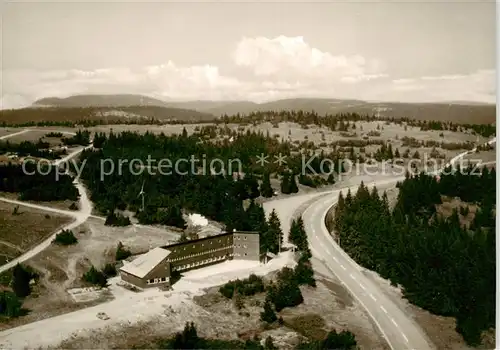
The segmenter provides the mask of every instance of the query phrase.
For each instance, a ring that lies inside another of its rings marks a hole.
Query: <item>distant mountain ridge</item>
[[[102,95],[92,95],[74,95],[66,98],[48,97],[37,100],[31,105],[34,107],[123,107],[144,105],[147,106],[168,107],[168,104],[164,101],[146,96],[130,94]]]
[[[165,101],[147,96],[128,94],[118,95],[76,95],[65,98],[45,98],[35,101],[33,107],[49,106],[54,107],[116,107],[139,106],[150,106],[184,110],[186,113],[190,110],[218,117],[222,115],[248,114],[252,112],[273,111],[290,111],[295,110],[314,111],[320,115],[346,113],[370,114],[398,118],[407,117],[412,119],[450,121],[461,123],[487,124],[496,122],[496,105],[461,101],[454,101],[438,103],[371,102],[360,100],[325,98],[292,98],[260,103],[248,101],[214,101],[206,100],[184,101]]]

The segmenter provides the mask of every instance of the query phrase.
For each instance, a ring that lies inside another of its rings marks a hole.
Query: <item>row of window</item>
[[[180,271],[199,266],[207,264],[218,261],[224,260],[229,257],[233,255],[234,254],[228,254],[228,255],[211,258],[205,260],[199,261],[193,263],[182,265],[177,267],[173,267],[173,271]]]
[[[169,281],[169,277],[163,277],[159,278],[149,279],[147,281],[147,284],[153,284],[164,283]]]
[[[191,254],[176,258],[173,258],[167,259],[167,262],[172,262],[182,260],[189,258],[200,256],[205,254],[214,253],[225,250],[231,249],[233,247],[231,246],[228,246],[220,248],[212,249],[198,253]]]
[[[207,241],[207,245],[212,245],[214,241],[212,240],[208,243]],[[224,242],[229,243],[231,243],[231,239],[229,238]],[[196,248],[196,244],[193,244],[192,248],[194,249]],[[220,239],[219,238],[218,243],[222,243],[222,239]],[[185,246],[184,245],[183,250],[186,250],[187,246]],[[201,243],[201,246],[204,247],[205,243]],[[177,252],[177,249],[174,249],[173,251],[174,253]]]

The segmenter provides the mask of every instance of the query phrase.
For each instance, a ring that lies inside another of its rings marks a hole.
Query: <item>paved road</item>
[[[305,210],[302,216],[313,255],[324,262],[326,267],[338,277],[342,283],[367,311],[387,341],[391,348],[395,350],[404,349],[431,349],[433,345],[418,325],[402,310],[383,293],[380,288],[362,273],[363,269],[354,260],[350,258],[332,238],[325,224],[326,214],[337,201],[341,191],[347,192],[348,188],[333,191],[328,194],[320,196]],[[404,180],[404,176],[390,178],[366,184],[370,188],[374,185],[380,190],[394,186],[398,181]],[[452,158],[443,168],[449,165],[453,165],[460,159],[469,153],[475,152],[476,148],[469,151],[464,152]],[[359,185],[349,187],[352,193],[356,192]],[[491,139],[488,144],[496,143],[496,139]],[[434,174],[441,173],[438,169]]]
[[[384,336],[391,348],[396,350],[405,349],[429,349],[433,347],[420,327],[413,322],[409,316],[384,294],[377,285],[362,273],[363,269],[350,258],[334,241],[325,225],[324,217],[333,204],[338,198],[340,191],[336,191],[331,194],[324,196],[308,208],[302,215],[313,255],[323,261],[326,267],[340,279],[342,283],[366,310]],[[377,188],[391,187],[397,180],[383,184],[377,182]],[[351,190],[354,194],[358,186],[353,186]]]

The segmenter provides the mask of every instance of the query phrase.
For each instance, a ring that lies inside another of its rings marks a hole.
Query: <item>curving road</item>
[[[376,284],[363,274],[363,269],[348,256],[334,241],[325,224],[324,218],[334,202],[336,202],[341,191],[339,190],[318,200],[303,213],[303,219],[312,253],[324,262],[326,267],[339,278],[342,283],[366,310],[384,336],[391,348],[396,350],[403,349],[432,349],[432,345],[427,339],[425,333],[412,321],[410,317],[385,295]],[[391,182],[386,183],[385,187],[391,187],[397,180],[395,179]],[[349,189],[354,193],[358,186],[354,186]],[[376,183],[378,188],[383,188],[380,183]]]
[[[434,347],[426,335],[417,324],[374,283],[362,273],[363,269],[352,259],[341,248],[332,238],[325,224],[326,213],[335,205],[342,190],[346,191],[350,189],[352,193],[356,192],[359,185],[338,190],[316,197],[315,201],[304,211],[302,215],[312,253],[318,258],[324,262],[326,267],[338,277],[342,283],[367,311],[393,350],[406,349],[430,349]],[[404,180],[404,176],[392,178],[374,182],[366,186],[370,188],[376,186],[380,190],[392,187],[399,181]],[[467,154],[475,152],[476,148],[469,151],[464,152],[452,158],[443,168],[453,165]],[[491,139],[488,144],[496,143],[496,139]],[[439,174],[441,170],[429,173],[432,174]]]
[[[5,198],[0,198],[1,201],[24,206],[74,217],[75,220],[54,233],[46,239],[36,246],[22,255],[12,260],[8,263],[0,266],[0,273],[1,273],[13,267],[17,264],[25,261],[33,257],[49,247],[56,235],[63,230],[71,230],[85,222],[91,215],[92,211],[92,204],[88,197],[85,189],[82,183],[80,183],[79,178],[75,177],[74,183],[79,193],[79,211],[68,211],[41,205],[34,204]],[[84,150],[93,147],[90,144],[89,146],[83,147],[71,153],[65,157],[54,162],[54,166],[60,166],[78,155]],[[14,134],[6,135],[3,139],[7,138],[27,132],[32,130],[27,129]],[[67,134],[74,134],[76,133],[63,132]]]

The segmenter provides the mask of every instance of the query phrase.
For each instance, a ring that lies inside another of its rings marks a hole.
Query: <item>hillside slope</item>
[[[289,111],[293,110],[314,111],[321,115],[329,114],[346,113],[372,114],[389,117],[400,118],[407,117],[412,119],[423,120],[451,121],[457,123],[488,124],[496,122],[496,105],[461,102],[453,103],[408,103],[386,102],[369,102],[357,100],[349,100],[300,98],[302,99],[287,99],[274,101],[260,104],[236,105],[227,105],[206,110],[215,115],[232,114],[247,114],[252,112],[273,110],[276,111]]]
[[[121,95],[77,95],[66,98],[46,98],[36,101],[33,106],[72,107],[127,107],[136,106],[133,108],[156,107],[166,108],[166,110],[147,111],[144,116],[160,119],[167,119],[172,117],[164,117],[170,114],[180,120],[199,118],[203,120],[213,116],[243,114],[266,111],[289,111],[293,110],[314,111],[321,115],[343,113],[351,113],[368,114],[399,118],[407,117],[413,119],[424,120],[452,121],[457,123],[488,124],[496,122],[496,105],[460,101],[441,103],[408,103],[386,102],[369,102],[360,100],[316,98],[298,98],[284,99],[262,103],[256,103],[249,101],[212,101],[208,100],[180,101],[165,101],[141,95],[123,94]]]
[[[85,120],[124,121],[141,120],[145,121],[152,118],[159,120],[174,120],[186,122],[203,121],[208,121],[216,118],[213,114],[176,108],[171,108],[156,106],[131,106],[127,107],[58,107],[36,108],[29,108],[10,110],[0,110],[0,123],[13,124],[22,124],[32,122],[64,122],[68,121],[75,122]]]
[[[87,95],[76,95],[65,98],[50,97],[37,100],[33,103],[33,107],[114,107],[137,106],[151,106],[168,107],[168,104],[164,101],[146,96],[130,94],[103,95],[93,94]]]

